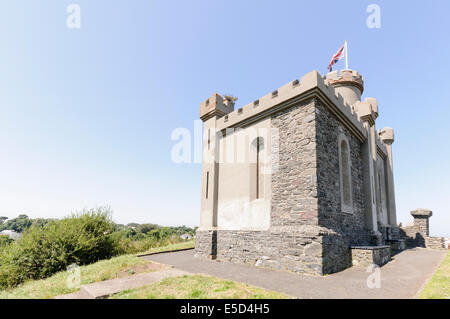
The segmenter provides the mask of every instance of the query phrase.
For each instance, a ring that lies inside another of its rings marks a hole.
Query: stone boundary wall
[[[411,212],[414,219],[413,224],[408,226],[402,227],[400,229],[401,237],[405,240],[407,247],[419,247],[435,249],[447,249],[445,242],[445,238],[441,237],[429,237],[429,218],[433,215],[432,211],[424,209],[417,209]]]
[[[426,237],[425,240],[425,246],[426,248],[437,249],[447,249],[446,245],[445,244],[445,238],[441,237]]]
[[[402,227],[401,230],[402,236],[404,239],[407,247],[411,248],[415,247],[419,247],[435,249],[447,249],[445,242],[445,237],[434,237],[424,236],[414,225],[410,226]]]
[[[401,235],[401,237],[405,239],[406,246],[410,248],[413,247],[425,247],[425,238],[415,225],[410,225],[412,226],[407,226],[403,227],[400,229]]]

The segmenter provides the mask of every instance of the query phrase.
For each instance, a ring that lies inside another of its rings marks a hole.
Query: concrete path
[[[122,291],[130,289],[142,287],[169,277],[175,277],[190,274],[184,271],[176,269],[167,269],[148,273],[144,273],[122,278],[114,279],[85,285],[81,286],[80,291],[71,294],[61,295],[54,298],[56,299],[102,299]]]
[[[415,297],[445,258],[447,251],[416,248],[404,251],[394,256],[392,261],[380,269],[381,288],[368,288],[367,280],[370,275],[365,268],[353,267],[339,273],[320,277],[290,273],[290,272],[270,270],[225,262],[221,262],[195,258],[193,250],[169,253],[164,253],[143,257],[145,259],[174,266],[175,268],[193,273],[211,275],[221,278],[237,281],[264,288],[285,293],[300,298],[325,298],[329,299],[352,298],[359,298],[363,299],[372,298],[398,298],[403,299]]]

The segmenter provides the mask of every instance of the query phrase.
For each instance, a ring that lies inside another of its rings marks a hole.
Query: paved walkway
[[[130,289],[142,287],[169,277],[175,277],[185,275],[190,273],[176,269],[166,269],[153,272],[139,274],[127,277],[103,281],[81,286],[80,291],[70,294],[56,296],[55,299],[102,299],[122,291]]]
[[[381,287],[369,289],[367,285],[367,279],[371,274],[366,272],[366,268],[353,267],[339,273],[320,277],[297,274],[283,271],[277,271],[230,263],[194,258],[194,250],[159,254],[141,257],[145,259],[174,266],[175,268],[193,273],[211,275],[221,278],[237,281],[264,288],[285,293],[300,298],[329,298],[333,299],[346,298],[398,298],[403,299],[415,297],[443,260],[447,252],[436,250],[417,248],[404,251],[394,256],[392,261],[381,268]]]

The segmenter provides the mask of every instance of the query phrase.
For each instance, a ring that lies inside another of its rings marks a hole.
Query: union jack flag
[[[332,66],[335,64],[345,56],[344,50],[345,44],[333,55],[333,56],[330,63],[328,67],[330,73],[332,70]]]

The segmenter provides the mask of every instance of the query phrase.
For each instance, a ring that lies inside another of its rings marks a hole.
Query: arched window
[[[340,187],[341,207],[341,211],[348,213],[353,213],[352,192],[351,169],[350,145],[344,134],[340,134],[338,142],[339,142],[339,159],[340,181]]]

